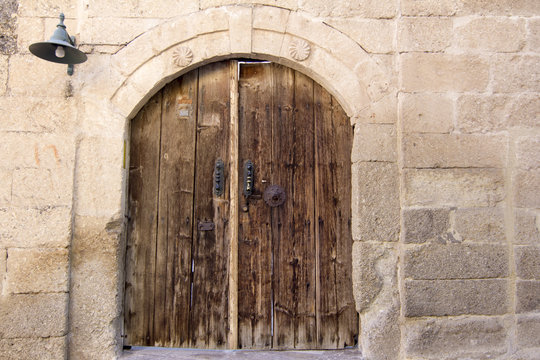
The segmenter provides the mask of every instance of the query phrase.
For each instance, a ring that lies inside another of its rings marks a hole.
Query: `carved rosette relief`
[[[311,50],[309,43],[304,40],[300,39],[295,39],[290,43],[289,48],[289,53],[292,58],[298,61],[302,61],[307,59],[309,57]]]
[[[190,48],[189,48],[185,46],[181,46],[177,48],[176,48],[173,53],[173,60],[176,65],[180,67],[184,67],[190,65],[193,60],[193,54]]]

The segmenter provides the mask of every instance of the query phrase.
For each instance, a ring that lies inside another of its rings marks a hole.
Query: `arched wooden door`
[[[125,345],[213,348],[333,349],[356,345],[358,319],[352,294],[350,158],[352,131],[349,120],[336,100],[311,79],[291,69],[273,63],[248,63],[225,61],[204,66],[185,75],[169,84],[151,99],[132,122],[130,154],[129,217],[126,258],[125,319]]]

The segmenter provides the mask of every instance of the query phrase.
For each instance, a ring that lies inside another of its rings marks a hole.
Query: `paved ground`
[[[208,350],[186,349],[177,349],[146,347],[134,347],[130,350],[125,350],[123,356],[119,359],[126,360],[205,360],[223,359],[246,360],[284,360],[288,359],[295,360],[350,360],[348,359],[362,360],[361,352],[355,349],[347,350],[313,351],[269,351],[247,350]]]

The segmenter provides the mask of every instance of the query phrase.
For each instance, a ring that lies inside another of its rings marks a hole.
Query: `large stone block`
[[[26,133],[30,132],[34,133],[41,132],[45,133],[72,134],[76,125],[76,108],[75,101],[71,98],[60,101],[58,99],[41,97],[31,97],[22,95],[13,97],[0,97],[0,110],[3,115],[0,125],[0,130],[5,131]]]
[[[118,268],[122,254],[121,245],[122,220],[117,218],[104,218],[84,217],[76,216],[75,221],[75,232],[73,237],[71,258],[70,307],[70,329],[72,335],[70,339],[69,358],[78,359],[107,359],[116,358],[115,350],[121,343],[120,333],[118,329],[121,329],[119,299],[124,285],[121,281],[121,277]]]
[[[351,157],[352,162],[365,161],[383,161],[394,162],[397,160],[396,149],[396,130],[394,125],[380,124],[358,124],[355,126],[353,146]]]
[[[340,31],[348,35],[369,53],[379,53],[386,54],[394,51],[394,47],[393,43],[396,29],[395,22],[390,20],[382,20],[355,18],[351,19],[345,18],[334,18],[326,21],[326,22]]]
[[[67,206],[55,207],[46,206],[41,208],[14,208],[0,209],[0,248],[4,247],[8,248],[12,247],[17,248],[60,248],[68,246],[71,238],[71,223],[72,219],[71,208]]]
[[[405,280],[404,315],[408,317],[435,316],[479,315],[498,315],[505,314],[508,310],[507,290],[508,286],[507,280],[497,279],[489,279],[485,280]]]
[[[44,0],[40,1],[30,0],[19,0],[19,6],[18,15],[26,17],[45,17],[56,16],[63,12],[68,18],[77,16],[77,4],[71,0]]]
[[[516,311],[517,313],[534,312],[540,312],[540,281],[528,280],[518,280],[516,286],[517,284],[517,296]]]
[[[532,208],[540,208],[540,170],[532,170],[528,171],[520,171],[516,172],[514,181],[515,191],[515,203],[517,207]]]
[[[309,12],[316,16],[331,17],[343,17],[358,16],[364,18],[393,18],[397,11],[397,0],[358,0],[339,2],[330,2],[323,0],[299,0],[299,9]]]
[[[400,96],[400,114],[403,126],[404,133],[448,133],[453,129],[454,107],[454,102],[447,94],[410,94],[402,93]]]
[[[66,335],[67,331],[67,307],[68,295],[65,293],[53,293],[49,294],[27,294],[0,296],[0,338],[6,339],[36,337],[58,337]]]
[[[3,96],[5,93],[7,88],[8,72],[8,56],[2,55],[0,55],[0,96]]]
[[[486,89],[489,82],[489,64],[484,60],[476,56],[468,55],[459,55],[420,53],[401,54],[402,90],[406,92],[414,92],[429,91],[438,92],[455,91],[459,92],[464,91],[480,91]]]
[[[502,208],[497,207],[495,208],[480,208],[458,209],[452,213],[452,218],[453,228],[461,240],[468,242],[502,243],[506,241],[505,226],[504,212]]]
[[[450,225],[449,218],[449,209],[435,209],[427,208],[425,209],[404,209],[402,214],[403,222],[403,241],[406,243],[413,243],[438,242],[445,243],[449,236]]]
[[[398,26],[398,51],[403,52],[417,51],[434,52],[443,51],[451,45],[453,33],[453,23],[451,19],[447,18],[433,17],[404,17],[400,19]]]
[[[368,315],[361,315],[360,319],[362,326],[361,325],[360,343],[362,354],[367,359],[379,360],[396,359],[399,357],[401,342],[401,331],[399,322],[400,310],[398,301],[390,306],[374,311]]]
[[[524,209],[515,209],[514,226],[514,238],[515,244],[524,245],[540,245],[540,223],[539,218],[537,213]]]
[[[57,360],[66,358],[66,348],[67,340],[65,336],[61,337],[35,338],[4,339],[0,339],[0,358],[7,360],[20,360],[25,359],[29,360],[33,359],[46,360]]]
[[[460,0],[460,8],[459,15],[504,15],[502,16],[511,15],[536,16],[540,11],[540,4],[535,0],[495,0],[497,1],[489,0]]]
[[[535,280],[540,280],[540,246],[516,246],[514,249],[515,255],[516,269],[516,273],[518,277],[522,279]]]
[[[432,319],[407,321],[405,327],[405,350],[407,358],[420,357],[424,359],[463,359],[492,358],[505,353],[507,333],[503,319],[497,317],[487,318],[470,317],[461,319]]]
[[[73,200],[73,171],[72,167],[62,167],[54,169],[39,169],[25,168],[13,170],[12,200],[14,205],[25,207],[66,206],[70,206]]]
[[[500,54],[494,57],[492,70],[493,74],[493,91],[496,93],[501,93],[536,92],[540,92],[540,56],[528,55],[522,55]]]
[[[404,171],[404,197],[405,205],[410,206],[456,206],[461,207],[492,206],[504,199],[504,178],[501,170],[493,169],[412,169]]]
[[[135,17],[131,18],[120,18],[122,31],[111,31],[111,18],[107,17],[95,17],[91,18],[83,18],[81,26],[84,30],[80,35],[80,43],[97,44],[120,45],[126,44],[143,34],[160,23],[160,19]]]
[[[459,0],[401,0],[401,14],[405,16],[450,16],[454,15],[459,7]]]
[[[57,292],[68,292],[68,249],[24,249],[10,248],[8,252],[6,290],[11,294],[20,293]]]
[[[353,219],[352,230],[354,239],[364,241],[397,241],[399,237],[400,220],[399,177],[397,165],[392,163],[371,162],[353,164],[353,170],[352,205]]]
[[[507,277],[509,275],[508,254],[508,247],[505,245],[481,245],[447,244],[445,245],[433,244],[410,248],[406,248],[404,256],[404,268],[403,273],[406,278],[425,280],[448,279],[472,279],[495,278]]]
[[[521,94],[515,98],[511,107],[508,122],[510,126],[527,127],[534,128],[538,126],[538,115],[540,112],[540,102],[539,102],[536,94]]]
[[[505,96],[464,95],[458,97],[457,106],[457,124],[460,131],[468,133],[479,132],[487,132],[505,130],[508,126],[507,118],[511,111],[512,105],[512,98]]]
[[[39,41],[47,41],[50,34],[45,34],[44,27],[44,21],[42,18],[28,17],[18,17],[17,43],[18,53],[29,53],[29,46],[33,43]],[[50,28],[51,34],[55,27]]]
[[[362,110],[361,113],[356,116],[351,121],[356,124],[365,123],[391,124],[395,124],[397,119],[396,109],[397,107],[397,97],[395,93],[392,93],[373,103],[370,103],[368,107]]]
[[[506,138],[502,136],[474,135],[463,134],[410,134],[403,137],[403,150],[404,166],[411,168],[436,168],[441,167],[445,168],[454,167],[468,168],[479,167],[503,168],[506,164],[506,157],[508,142]]]
[[[516,144],[516,155],[518,167],[524,170],[538,170],[540,167],[540,136],[525,136],[517,139]]]
[[[77,198],[75,204],[75,210],[77,215],[89,216],[111,216],[121,211],[122,192],[125,173],[123,166],[124,138],[106,138],[92,137],[83,139],[79,145],[78,158],[77,178],[75,180],[77,194]],[[99,157],[100,161],[94,161],[94,159]]]
[[[525,21],[521,19],[518,20],[505,18],[476,18],[457,25],[454,31],[457,39],[457,48],[475,51],[504,52],[519,52],[525,45],[526,32]]]
[[[522,315],[518,316],[517,323],[517,343],[519,347],[524,348],[529,348],[540,347],[540,316],[536,315]]]
[[[536,52],[540,52],[540,19],[528,19],[528,28],[527,47],[526,47],[529,51]]]

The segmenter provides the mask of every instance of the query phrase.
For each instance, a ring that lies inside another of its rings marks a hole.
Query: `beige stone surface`
[[[354,123],[370,123],[391,124],[395,124],[397,119],[396,109],[397,107],[397,96],[395,93],[391,93],[376,102],[370,103],[368,107],[364,109],[362,109],[360,114],[352,119],[350,120]]]
[[[70,291],[71,295],[70,308],[70,327],[72,334],[70,341],[69,358],[76,358],[101,359],[114,358],[122,343],[119,330],[122,326],[120,314],[122,305],[117,302],[121,297],[123,286],[123,273],[116,271],[120,265],[123,254],[122,231],[122,220],[117,218],[108,218],[86,217],[76,216],[75,221],[75,231],[72,246]]]
[[[399,196],[399,183],[398,170],[396,164],[377,162],[367,162],[363,163],[358,163],[353,165],[352,185],[352,210],[353,214],[352,225],[352,231],[353,239],[363,241],[397,241],[399,236],[400,209]]]
[[[463,134],[457,135],[449,134],[408,134],[403,139],[403,150],[404,166],[412,168],[435,168],[442,167],[446,168],[453,167],[469,168],[478,167],[501,168],[506,165],[506,158],[508,143],[507,139],[502,136],[472,135]]]
[[[158,18],[169,18],[175,16],[192,13],[199,10],[199,0],[183,0],[180,7],[176,0],[162,0],[158,3],[150,0],[125,0],[121,1],[93,0],[85,6],[85,15],[89,17],[135,17]]]
[[[492,169],[413,169],[404,171],[404,203],[409,206],[416,205],[429,206],[458,206],[463,207],[488,206],[492,206],[504,199],[504,184],[503,175],[500,170]]]
[[[520,347],[527,348],[536,348],[540,347],[540,336],[538,336],[540,333],[540,316],[536,315],[530,316],[522,315],[518,316],[517,323],[517,342]]]
[[[401,0],[401,14],[404,16],[450,16],[454,15],[459,7],[460,0]]]
[[[366,161],[382,161],[395,162],[397,157],[396,152],[396,130],[394,125],[378,124],[357,124],[355,127],[351,162]]]
[[[12,96],[0,97],[0,112],[2,112],[2,120],[0,123],[0,131],[20,132],[20,135],[31,133],[51,133],[62,134],[64,137],[69,134],[75,129],[76,121],[76,106],[75,102],[72,98],[61,101],[53,98],[35,97],[31,97],[23,95],[19,96]],[[63,138],[63,143],[68,139]]]
[[[404,264],[403,273],[405,278],[425,280],[450,279],[468,279],[501,278],[509,276],[508,251],[508,247],[504,245],[448,244],[443,245],[435,244],[425,245],[410,247],[405,250],[404,257]]]
[[[516,267],[516,273],[518,277],[522,279],[533,280],[540,280],[540,246],[516,246],[514,248]]]
[[[296,9],[298,0],[244,0],[240,1],[236,0],[199,0],[200,8],[203,9],[220,6],[227,5],[232,5],[240,3],[243,4],[252,4],[256,5],[256,4],[273,6],[285,8]]]
[[[49,294],[30,294],[8,295],[0,296],[0,338],[5,339],[49,337],[58,337],[66,335],[67,331],[67,307],[68,295],[65,293],[51,293]]]
[[[540,166],[540,136],[526,136],[517,139],[516,144],[516,151],[517,165],[520,169],[527,170],[537,170]]]
[[[18,16],[35,17],[56,17],[63,12],[67,18],[76,16],[77,6],[76,2],[72,0],[42,0],[38,1],[32,0],[19,0]]]
[[[289,10],[283,8],[275,7],[254,7],[253,10],[253,29],[261,29],[284,33],[286,29],[290,12]]]
[[[477,15],[512,15],[533,16],[540,13],[540,4],[535,0],[459,0],[461,4],[459,14],[462,15],[468,15],[472,14]]]
[[[527,23],[528,25],[528,29],[527,44],[526,49],[533,52],[540,52],[540,19],[528,19]]]
[[[145,32],[157,25],[161,22],[157,19],[148,19],[137,17],[116,18],[115,21],[117,21],[122,28],[122,31],[110,32],[111,22],[111,18],[98,17],[94,18],[86,18],[80,26],[86,30],[80,34],[80,43],[103,44],[109,45],[118,44],[124,44],[128,43]]]
[[[402,230],[402,238],[404,243],[420,243],[431,242],[446,243],[447,240],[452,239],[449,235],[450,233],[450,221],[449,219],[450,209],[425,208],[420,209],[402,209],[402,219],[403,223]]]
[[[67,66],[45,61],[31,54],[24,55],[14,55],[10,57],[9,66],[9,78],[8,85],[11,95],[29,96],[55,98],[62,99],[70,96],[69,91],[70,80],[66,74]]]
[[[436,52],[443,51],[451,45],[453,34],[452,30],[453,26],[453,22],[450,18],[434,17],[405,17],[400,19],[397,32],[398,36],[398,51],[403,52],[419,51],[430,52]]]
[[[59,337],[35,338],[4,339],[0,339],[0,358],[8,360],[34,359],[45,360],[56,360],[65,358],[67,340],[65,336]]]
[[[253,17],[251,8],[239,8],[235,12],[230,14],[229,20],[230,46],[231,52],[240,54],[244,53],[251,54],[251,38],[250,34],[252,29]]]
[[[455,91],[478,91],[485,90],[489,81],[489,65],[487,61],[479,57],[475,56],[440,54],[418,53],[409,53],[401,55],[401,64],[402,90],[406,92],[411,92],[432,91],[436,92]]]
[[[0,248],[4,247],[25,248],[63,248],[69,246],[71,235],[71,208],[67,206],[54,207],[50,206],[42,207],[19,208],[11,207],[13,208],[0,209]]]
[[[0,294],[3,294],[3,290],[5,279],[6,271],[7,251],[6,249],[2,248],[0,248]]]
[[[507,280],[497,279],[489,279],[485,280],[405,280],[405,293],[404,316],[409,317],[434,316],[481,315],[498,315],[505,314],[508,310],[507,290],[508,284]]]
[[[8,60],[9,60],[8,56],[4,55],[0,55],[0,96],[5,94],[7,88],[8,72]]]
[[[517,207],[534,208],[540,208],[540,170],[532,170],[528,171],[520,171],[516,172],[514,181],[515,191],[515,203]]]
[[[410,94],[402,93],[399,98],[400,100],[400,107],[399,109],[404,133],[448,133],[453,129],[454,107],[454,102],[452,98],[445,94],[424,93]]]
[[[506,353],[507,330],[503,319],[499,317],[469,317],[461,319],[442,319],[430,318],[423,320],[407,321],[405,327],[405,350],[407,357],[416,357],[432,359],[439,359],[490,358]]]
[[[517,286],[516,313],[536,312],[540,312],[540,281],[528,280],[518,280],[516,286]]]
[[[354,18],[350,19],[338,18],[331,18],[325,22],[348,35],[369,53],[379,53],[386,54],[394,51],[394,41],[396,29],[396,23],[392,20],[374,19]]]
[[[507,93],[529,91],[536,92],[540,92],[540,56],[532,55],[522,55],[501,54],[494,56],[492,68],[493,78],[493,91],[497,93]]]
[[[397,0],[358,0],[346,1],[330,2],[323,0],[299,0],[298,3],[299,9],[309,12],[317,16],[344,17],[359,16],[365,18],[392,18],[395,16],[397,8]]]
[[[8,248],[7,273],[6,289],[9,294],[24,293],[55,292],[68,292],[68,250],[64,248],[62,249],[24,249]]]
[[[401,329],[399,325],[399,318],[400,314],[399,307],[399,300],[393,304],[373,312],[371,316],[361,316],[361,333],[360,333],[362,353],[367,359],[385,359],[396,358],[399,356],[401,345]]]
[[[531,128],[538,127],[538,122],[540,110],[540,103],[538,100],[538,96],[534,94],[524,94],[520,95],[515,98],[510,111],[509,119],[509,123],[511,126],[515,126]]]
[[[461,49],[474,51],[495,52],[518,52],[524,48],[527,33],[524,20],[519,20],[504,18],[478,18],[462,23],[458,23],[455,29],[457,41],[456,46]]]
[[[126,171],[123,167],[124,149],[124,138],[107,138],[91,137],[83,139],[79,145],[78,157],[77,161],[86,164],[76,176],[75,182],[77,197],[75,204],[75,211],[77,215],[90,216],[112,216],[122,210],[122,197],[123,181]],[[96,157],[102,160],[98,162],[95,161]],[[115,197],[110,195],[115,193]]]
[[[452,212],[451,216],[452,218],[453,228],[459,237],[465,242],[502,243],[506,241],[505,226],[505,221],[503,208],[497,207],[493,208],[480,208],[458,209]]]
[[[513,99],[507,96],[464,95],[457,99],[457,124],[459,130],[466,133],[499,131],[505,129],[508,125],[508,117],[512,109]]]
[[[11,202],[12,198],[12,184],[13,172],[5,169],[0,172],[0,206],[9,206]]]
[[[19,206],[39,207],[52,206],[70,206],[73,199],[73,169],[69,167],[62,167],[54,169],[22,168],[13,171],[12,200],[13,204]]]
[[[540,245],[540,214],[536,212],[525,209],[515,209],[514,225],[514,229],[513,229],[515,233],[514,238],[515,244],[526,245]]]

